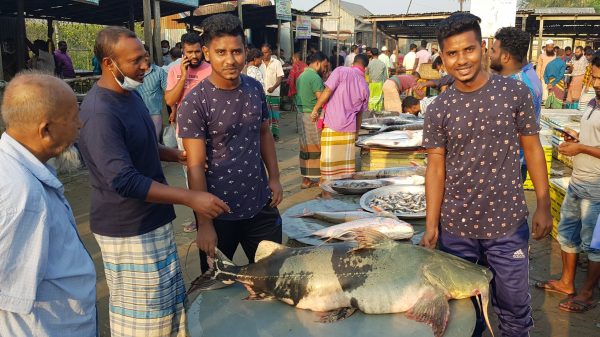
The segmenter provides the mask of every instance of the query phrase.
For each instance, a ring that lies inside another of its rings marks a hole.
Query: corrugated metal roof
[[[559,7],[551,7],[549,8],[538,8],[534,9],[534,14],[566,14],[570,15],[583,14],[597,14],[594,8],[581,8]]]
[[[345,1],[340,1],[340,6],[345,10],[355,17],[360,18],[373,15],[370,11],[363,6],[361,5]]]

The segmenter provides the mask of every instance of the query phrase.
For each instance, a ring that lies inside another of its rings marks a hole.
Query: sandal
[[[558,281],[554,280],[550,280],[548,281],[539,281],[535,282],[535,286],[536,288],[541,289],[548,292],[552,292],[566,295],[570,296],[575,295],[575,292],[571,293],[568,293],[557,288],[554,284],[554,283]]]
[[[183,231],[186,233],[191,233],[197,231],[197,227],[195,222],[191,222],[183,227]]]
[[[579,300],[572,298],[568,298],[563,300],[559,303],[559,309],[569,312],[578,313],[584,313],[596,307],[597,304],[594,302],[587,302]]]

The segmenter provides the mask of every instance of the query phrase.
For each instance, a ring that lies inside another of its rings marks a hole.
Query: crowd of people
[[[72,60],[68,52],[68,44],[64,41],[58,41],[58,49],[56,49],[52,40],[45,41],[37,39],[32,42],[25,38],[25,43],[27,48],[26,61],[25,59],[27,69],[54,75],[66,79],[75,78],[76,76]],[[16,40],[9,38],[3,41],[2,52],[2,68],[4,72],[4,80],[10,80],[17,74],[17,65]]]
[[[186,336],[185,288],[174,236],[175,204],[192,208],[196,221],[186,229],[195,233],[202,273],[208,271],[217,248],[231,259],[239,244],[252,264],[260,240],[282,242],[282,221],[277,208],[283,197],[275,145],[281,136],[279,128],[281,89],[284,78],[282,63],[268,44],[248,49],[239,18],[223,13],[204,20],[202,37],[193,32],[183,34],[179,47],[161,43],[164,68],[151,63],[149,50],[131,30],[108,26],[98,33],[93,50],[100,76],[79,108],[73,92],[64,82],[42,69],[17,74],[5,89],[1,113],[7,128],[0,141],[0,184],[0,316],[0,335],[89,336],[97,335],[96,275],[92,259],[82,244],[64,188],[47,160],[62,156],[76,138],[91,181],[90,228],[100,248],[110,296],[109,313],[111,336]],[[299,54],[292,54],[289,89],[298,113],[301,188],[309,188],[355,172],[355,142],[366,110],[419,114],[426,87],[441,90],[424,112],[423,146],[428,156],[426,177],[427,225],[421,244],[476,262],[485,261],[493,271],[491,298],[503,336],[528,336],[533,323],[528,283],[530,234],[536,241],[547,236],[552,226],[547,168],[539,136],[541,107],[552,98],[564,99],[564,71],[571,70],[567,101],[584,109],[580,133],[569,132],[559,151],[574,158],[573,175],[561,213],[558,238],[562,251],[563,273],[560,279],[537,283],[535,287],[568,295],[560,304],[562,311],[585,312],[594,306],[594,289],[600,278],[600,248],[590,243],[600,211],[596,192],[600,190],[600,115],[594,114],[600,103],[600,54],[578,47],[573,53],[556,49],[549,40],[535,70],[526,58],[530,35],[515,28],[500,28],[489,51],[483,46],[478,16],[459,11],[439,23],[436,44],[411,45],[407,55],[367,46],[335,49],[330,57],[314,49],[303,63]],[[178,149],[159,144],[164,99],[170,110],[169,120],[176,124]],[[65,74],[66,44],[58,46],[62,54],[54,58],[46,56],[47,46],[37,43],[34,66],[47,67],[51,62]],[[160,161],[181,163],[185,171],[187,188],[169,186]],[[537,205],[530,228],[522,184],[527,172],[533,181]],[[574,282],[577,253],[586,251],[590,262],[584,286],[577,292]],[[418,73],[425,65],[440,72],[440,79],[426,82]],[[590,87],[593,93],[591,101],[582,101]],[[484,325],[478,323],[476,335],[480,335]]]

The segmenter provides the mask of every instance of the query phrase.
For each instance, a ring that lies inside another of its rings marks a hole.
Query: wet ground
[[[564,312],[558,309],[558,303],[564,296],[545,292],[530,287],[535,326],[531,332],[531,336],[539,337],[546,336],[560,337],[569,336],[600,336],[600,328],[596,326],[600,321],[600,309],[596,308],[584,314],[576,314]],[[94,260],[97,272],[97,297],[99,314],[100,336],[105,337],[110,336],[108,313],[108,292],[103,270],[101,253],[89,227],[89,211],[90,193],[87,172],[83,171],[78,173],[60,177],[65,185],[65,193],[71,203],[82,239]],[[298,163],[298,142],[295,116],[283,112],[281,124],[282,143],[276,144],[284,193],[284,200],[280,206],[282,212],[295,204],[312,199],[320,192],[317,188],[301,190]],[[540,241],[531,241],[530,285],[537,281],[559,276],[561,271],[560,248],[553,238],[549,237]],[[195,233],[183,233],[183,224],[193,221],[192,212],[186,207],[176,206],[177,218],[174,223],[177,246],[184,272],[184,276],[187,286],[199,273],[199,265],[197,249],[189,244],[195,239]],[[183,172],[178,164],[163,164],[170,185],[185,187]],[[535,208],[535,193],[526,192],[531,213]],[[582,285],[584,273],[578,268],[577,285]],[[237,254],[234,262],[239,263],[246,262],[242,254]],[[494,329],[496,336],[500,335],[496,327],[497,321],[492,313]],[[597,290],[596,301],[600,298]]]

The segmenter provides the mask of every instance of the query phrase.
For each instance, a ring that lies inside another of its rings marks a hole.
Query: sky
[[[348,0],[346,1],[362,5],[375,15],[402,14],[406,13],[410,0]],[[411,6],[409,13],[447,12],[451,12],[459,10],[459,2],[456,0],[413,0]],[[320,0],[292,0],[292,7],[301,10],[307,10],[322,1]],[[468,10],[470,6],[470,0],[467,0],[464,5],[464,9]]]

